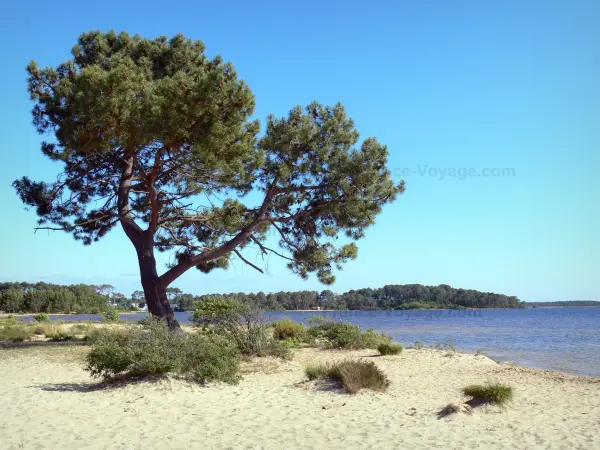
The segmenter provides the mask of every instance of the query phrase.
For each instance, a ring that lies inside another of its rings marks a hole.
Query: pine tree
[[[137,250],[143,292],[151,313],[177,326],[167,297],[167,287],[187,270],[194,267],[205,273],[218,268],[226,269],[234,257],[262,273],[263,269],[243,256],[252,245],[264,255],[274,254],[288,261],[288,267],[303,278],[314,272],[322,283],[331,284],[335,279],[333,271],[357,255],[356,244],[335,245],[337,236],[344,233],[350,240],[360,239],[385,204],[393,201],[404,188],[404,183],[394,184],[386,167],[388,152],[375,138],[368,138],[358,145],[359,134],[341,104],[330,107],[315,102],[304,108],[294,107],[286,118],[269,117],[264,136],[258,139],[259,123],[250,119],[256,102],[250,89],[221,58],[207,59],[203,43],[178,36],[151,40],[122,33],[89,32],[81,35],[72,51],[73,58],[55,67],[41,68],[33,61],[27,67],[34,122],[39,134],[53,133],[54,139],[41,145],[42,154],[62,166],[56,182],[37,182],[24,177],[12,183],[25,204],[35,208],[39,217],[38,228],[67,231],[88,246],[119,225]],[[173,264],[160,276],[156,268],[155,251],[169,251],[175,256]],[[278,235],[280,248],[274,250],[265,243],[269,229]],[[260,192],[262,200],[257,206],[243,199],[251,192]]]

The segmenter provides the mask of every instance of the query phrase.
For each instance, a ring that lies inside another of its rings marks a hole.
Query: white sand
[[[291,363],[262,359],[249,364],[243,381],[238,386],[218,385],[202,387],[171,379],[133,384],[118,388],[94,389],[95,384],[82,369],[81,357],[85,348],[46,348],[40,349],[0,351],[0,449],[203,449],[229,448],[376,449],[470,449],[600,449],[600,379],[590,379],[512,366],[502,366],[483,356],[460,354],[450,357],[445,352],[430,350],[409,350],[401,355],[371,358],[391,377],[392,385],[387,393],[362,392],[353,396],[334,390],[321,390],[313,383],[302,383],[305,363],[319,359],[370,356],[373,351],[331,352],[310,349],[299,351]],[[459,403],[466,400],[459,391],[466,385],[488,380],[502,381],[516,388],[515,400],[507,408],[489,407],[476,408],[473,415],[459,414],[438,420],[437,412],[450,402]]]

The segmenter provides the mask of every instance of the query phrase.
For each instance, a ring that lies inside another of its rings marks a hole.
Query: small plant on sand
[[[377,348],[377,349],[381,355],[396,355],[400,354],[403,350],[403,346],[401,344],[397,343],[381,343]]]
[[[301,323],[295,322],[288,318],[286,318],[282,321],[278,322],[274,324],[274,328],[273,335],[275,339],[282,340],[293,338],[301,340],[305,339],[307,335],[307,329],[305,325]]]
[[[471,397],[474,402],[489,403],[502,405],[513,399],[513,391],[512,387],[498,383],[489,382],[483,385],[471,385],[464,388],[463,391],[464,395]]]
[[[51,322],[51,320],[48,314],[44,313],[40,313],[36,315],[35,314],[34,319],[35,321],[40,323],[45,322]]]
[[[121,319],[117,310],[113,308],[109,308],[109,309],[105,311],[102,315],[102,320],[105,322],[113,323],[120,322]]]
[[[424,348],[424,346],[422,342],[417,340],[413,345],[412,348],[417,349],[415,350],[420,350]]]
[[[368,362],[359,360],[346,360],[329,365],[325,364],[319,364],[311,365],[306,368],[305,372],[310,381],[319,378],[329,378],[338,380],[346,391],[351,394],[355,394],[362,389],[369,389],[381,392],[385,391],[389,387],[390,382],[386,375],[371,361]]]

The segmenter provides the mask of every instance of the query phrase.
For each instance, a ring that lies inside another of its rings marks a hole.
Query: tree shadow
[[[50,383],[30,386],[48,392],[74,392],[83,393],[119,389],[134,384],[148,383],[155,384],[168,379],[168,375],[153,375],[139,376],[123,375],[117,378],[109,380],[96,382],[62,383]]]

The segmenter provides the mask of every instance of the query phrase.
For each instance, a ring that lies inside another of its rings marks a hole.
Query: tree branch
[[[118,198],[117,202],[119,219],[125,232],[132,242],[137,241],[138,237],[143,231],[139,225],[133,220],[129,197],[131,187],[131,183],[133,175],[133,168],[135,157],[135,150],[126,150],[125,159],[122,158],[123,170],[118,190]]]
[[[275,194],[275,188],[278,178],[275,178],[267,190],[262,204],[253,222],[243,229],[234,237],[217,248],[209,251],[204,252],[189,259],[181,262],[176,265],[159,277],[160,282],[166,287],[189,269],[200,264],[220,257],[232,251],[239,245],[246,241],[259,224],[265,221],[272,200]]]
[[[295,261],[294,259],[287,256],[283,255],[276,251],[270,248],[265,246],[253,236],[251,236],[251,238],[260,248],[263,254],[267,254],[269,251],[282,258],[291,261]]]
[[[240,259],[244,262],[258,271],[264,274],[264,272],[262,269],[250,262],[242,256],[242,254],[236,249],[234,250],[233,250]]]

